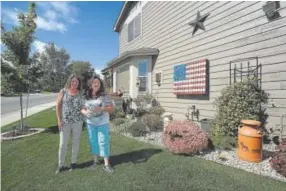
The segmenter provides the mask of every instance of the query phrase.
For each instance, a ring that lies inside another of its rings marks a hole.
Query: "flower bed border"
[[[24,135],[15,136],[11,137],[3,137],[3,135],[13,132],[14,131],[10,131],[2,133],[1,134],[1,141],[12,140],[23,138],[37,134],[38,134],[45,131],[47,129],[43,128],[29,128],[29,130],[36,130],[36,132]]]

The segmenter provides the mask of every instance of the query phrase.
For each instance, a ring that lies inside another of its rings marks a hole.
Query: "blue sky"
[[[118,56],[118,34],[113,31],[113,27],[119,13],[124,2],[117,1],[109,2],[83,2],[77,1],[79,2],[37,2],[37,11],[38,17],[37,22],[38,28],[36,34],[37,39],[33,44],[33,51],[36,49],[40,51],[43,50],[44,43],[53,42],[59,47],[64,47],[70,55],[72,60],[90,61],[95,69],[103,69],[108,61],[117,56]],[[6,29],[10,29],[17,21],[17,11],[27,12],[28,2],[2,2],[1,7],[1,16]]]

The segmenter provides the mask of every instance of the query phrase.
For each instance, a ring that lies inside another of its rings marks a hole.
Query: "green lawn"
[[[171,190],[193,191],[200,190],[224,190],[228,191],[232,190],[255,191],[285,190],[286,183],[284,183],[260,176],[193,157],[176,156],[162,150],[158,147],[132,140],[125,137],[112,134],[112,154],[111,161],[115,169],[115,173],[110,175],[104,172],[101,164],[95,172],[88,169],[91,158],[87,141],[86,131],[83,132],[78,160],[79,168],[71,173],[66,171],[56,176],[54,173],[57,166],[57,160],[59,137],[56,127],[55,112],[50,109],[29,118],[28,123],[34,127],[49,127],[49,131],[33,136],[18,140],[2,142],[1,185],[3,191],[13,190],[18,191],[26,190],[31,191],[46,191],[68,190],[85,191],[91,190],[102,191],[133,191],[138,190],[147,191],[160,190],[164,191]],[[70,151],[67,160],[70,161]],[[10,127],[4,127],[6,130]]]
[[[47,109],[39,113],[37,113],[26,118],[24,122],[25,122],[26,125],[31,127],[46,128],[57,125],[55,110],[53,108],[51,109]],[[13,129],[13,126],[19,126],[21,122],[17,121],[15,122],[1,127],[1,132],[4,132],[9,131]]]

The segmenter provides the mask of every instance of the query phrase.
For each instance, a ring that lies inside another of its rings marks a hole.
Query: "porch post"
[[[113,92],[117,92],[117,79],[116,81],[117,77],[116,74],[116,69],[113,73]]]
[[[129,72],[130,76],[129,79],[130,77],[129,82],[130,82],[129,85],[129,94],[131,98],[134,98],[135,85],[134,70],[134,65],[132,64],[130,64],[129,68]]]

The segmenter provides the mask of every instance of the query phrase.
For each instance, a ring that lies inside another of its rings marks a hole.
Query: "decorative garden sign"
[[[207,94],[207,60],[205,59],[203,60],[197,61],[186,64],[182,64],[174,66],[174,75],[173,90],[174,94],[179,95],[203,95]]]

